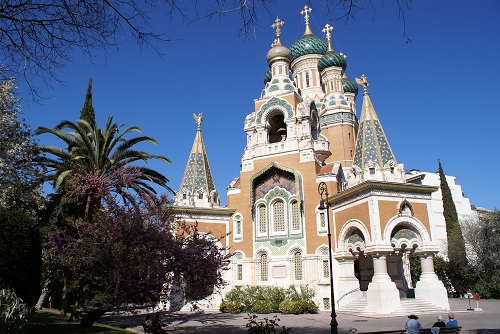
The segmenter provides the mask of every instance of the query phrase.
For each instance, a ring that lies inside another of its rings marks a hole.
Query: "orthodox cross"
[[[284,21],[281,21],[278,16],[272,25],[273,26],[271,27],[276,29],[275,34],[276,34],[276,38],[273,44],[273,45],[280,44],[280,39],[281,31],[280,27],[284,25]]]
[[[324,32],[328,41],[328,51],[333,51],[333,50],[331,46],[331,31],[333,30],[333,26],[326,24],[324,28],[323,27],[322,32]]]
[[[312,10],[312,8],[307,6],[308,5],[305,5],[303,10],[299,13],[305,16],[304,17],[306,25],[310,24],[309,23],[309,14]]]

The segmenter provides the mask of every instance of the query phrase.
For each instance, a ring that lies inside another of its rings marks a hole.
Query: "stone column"
[[[372,281],[368,286],[367,297],[368,307],[372,312],[382,314],[390,313],[395,310],[400,306],[400,301],[399,292],[395,284],[391,279],[387,271],[387,253],[378,252],[371,254],[373,260],[374,270]]]
[[[449,310],[450,308],[448,300],[447,291],[443,283],[439,279],[434,270],[433,257],[434,253],[417,253],[420,259],[422,272],[415,288],[415,298],[425,300],[445,310]]]
[[[363,294],[360,290],[360,286],[358,278],[355,275],[354,265],[355,257],[350,253],[334,253],[334,258],[338,263],[338,273],[336,283],[336,294],[337,306],[341,307],[361,298]]]

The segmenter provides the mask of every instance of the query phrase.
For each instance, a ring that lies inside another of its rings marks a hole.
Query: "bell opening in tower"
[[[271,143],[282,142],[286,140],[287,134],[287,130],[283,114],[279,113],[275,114],[269,118],[269,128],[268,133],[269,143]]]

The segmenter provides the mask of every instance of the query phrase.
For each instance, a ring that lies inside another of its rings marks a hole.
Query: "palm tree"
[[[160,155],[154,155],[133,148],[138,144],[146,142],[158,144],[154,138],[147,136],[138,136],[127,140],[125,136],[131,133],[142,133],[141,129],[135,126],[127,127],[113,123],[113,117],[109,116],[104,130],[99,128],[95,122],[90,123],[86,120],[80,118],[76,123],[64,120],[53,129],[41,127],[37,130],[37,134],[52,134],[65,142],[65,147],[61,148],[52,146],[39,146],[40,161],[48,170],[47,175],[58,193],[71,187],[79,187],[82,194],[86,196],[85,210],[84,217],[88,217],[100,207],[102,198],[106,192],[113,192],[128,200],[130,190],[141,196],[148,196],[156,194],[153,184],[161,186],[170,192],[174,192],[167,184],[169,180],[162,174],[150,168],[134,164],[141,161],[147,163],[150,158],[170,163],[169,159]]]

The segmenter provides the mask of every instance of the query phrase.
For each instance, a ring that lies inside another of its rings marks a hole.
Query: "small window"
[[[238,239],[239,240],[241,239],[242,229],[242,216],[238,214],[234,218],[234,227],[233,225],[234,231],[234,237]]]
[[[236,223],[236,232],[237,234],[241,234],[242,233],[241,224],[241,220],[237,220]]]
[[[374,167],[370,167],[369,170],[370,175],[374,175],[375,173],[375,168]]]
[[[297,201],[293,201],[291,205],[292,225],[292,229],[295,230],[300,230],[301,226],[300,225],[300,212],[299,205]]]
[[[328,298],[323,298],[323,302],[324,308],[325,310],[329,310],[331,308],[330,303],[330,299]]]
[[[323,274],[323,278],[328,278],[330,277],[329,268],[329,261],[327,260],[323,260],[322,262]]]
[[[203,193],[199,193],[198,197],[199,199],[203,199]]]
[[[305,73],[306,87],[310,87],[310,83],[309,72],[307,72]]]
[[[187,194],[184,193],[183,195],[183,199],[187,199]]]
[[[237,280],[242,280],[243,274],[243,269],[242,271],[243,267],[242,264],[238,264],[237,267]]]
[[[353,156],[353,152],[354,151],[350,150],[350,155],[351,159]]]
[[[260,205],[258,208],[258,230],[259,234],[266,234],[267,232],[267,225],[266,212],[266,208],[264,205]]]
[[[390,169],[391,174],[394,174],[394,167],[391,166]]]
[[[268,263],[267,254],[262,254],[260,257],[260,280],[263,281],[267,281],[268,279]]]
[[[301,280],[303,279],[302,274],[302,256],[300,251],[297,251],[294,255],[294,264],[295,280]]]

